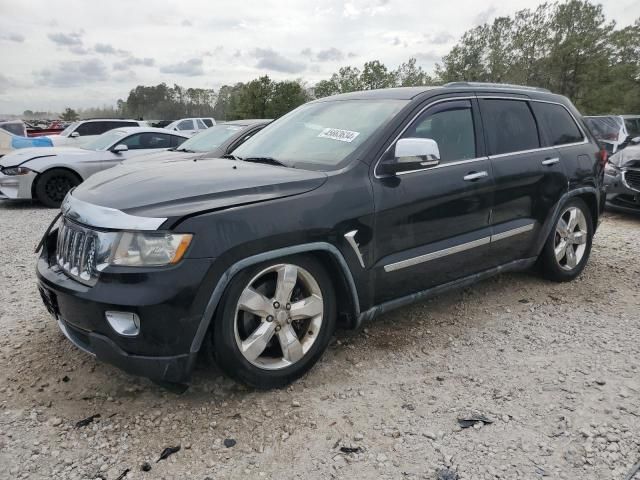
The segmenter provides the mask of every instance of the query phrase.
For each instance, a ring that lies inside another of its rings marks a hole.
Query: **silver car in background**
[[[125,127],[115,129],[102,134],[80,147],[47,147],[22,149],[4,156],[0,159],[0,199],[36,199],[48,207],[59,207],[67,192],[95,173],[114,166],[126,159],[180,146],[189,137],[179,132],[173,132],[162,129],[146,127]]]

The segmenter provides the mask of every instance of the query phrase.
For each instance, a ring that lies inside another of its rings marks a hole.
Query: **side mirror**
[[[128,146],[124,144],[117,144],[114,148],[113,146],[112,152],[117,154],[128,151]]]
[[[393,157],[380,163],[381,173],[394,175],[400,172],[419,170],[435,166],[439,164],[440,160],[440,154],[438,145],[435,140],[426,138],[405,138],[397,141],[395,147]]]
[[[636,145],[640,144],[640,136],[639,136],[632,138],[630,141],[631,144]]]
[[[75,138],[80,137],[80,134],[76,131],[70,134],[71,139],[72,138]]]

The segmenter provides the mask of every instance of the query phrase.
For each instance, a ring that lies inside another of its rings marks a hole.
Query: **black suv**
[[[127,371],[163,382],[186,382],[200,350],[208,349],[226,374],[255,387],[266,388],[282,386],[298,378],[322,356],[338,322],[352,329],[391,309],[502,272],[527,269],[537,263],[548,278],[561,282],[575,278],[585,267],[604,200],[602,154],[574,106],[565,98],[540,89],[490,84],[455,83],[435,88],[400,88],[344,94],[309,102],[269,125],[224,159],[154,165],[154,169],[127,166],[97,173],[66,196],[61,218],[45,235],[37,269],[40,293],[63,333],[79,348]]]

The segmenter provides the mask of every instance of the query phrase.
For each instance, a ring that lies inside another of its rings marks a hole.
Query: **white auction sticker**
[[[327,138],[331,139],[345,142],[349,143],[353,141],[361,132],[357,132],[333,128],[326,128],[317,136],[320,138]]]

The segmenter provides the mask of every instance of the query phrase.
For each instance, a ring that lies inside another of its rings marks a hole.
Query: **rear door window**
[[[193,121],[189,119],[190,120],[184,120],[178,123],[177,128],[178,130],[182,131],[189,130],[194,130]]]
[[[197,128],[203,130],[207,128],[207,127],[200,118],[196,120],[197,126]]]
[[[153,132],[153,133],[148,132],[146,133],[135,134],[118,143],[127,146],[129,150],[169,148],[172,146],[172,136],[167,134],[157,133]]]
[[[539,135],[535,119],[527,102],[522,100],[486,99],[480,99],[480,106],[489,149],[491,155],[505,154],[535,149],[540,147]]]
[[[574,120],[564,107],[557,104],[538,102],[532,102],[532,107],[539,124],[543,126],[550,146],[556,146],[580,142],[583,141],[583,136]]]
[[[213,126],[213,122],[209,119],[205,118],[206,119],[202,119],[202,121],[207,127],[211,127]]]

